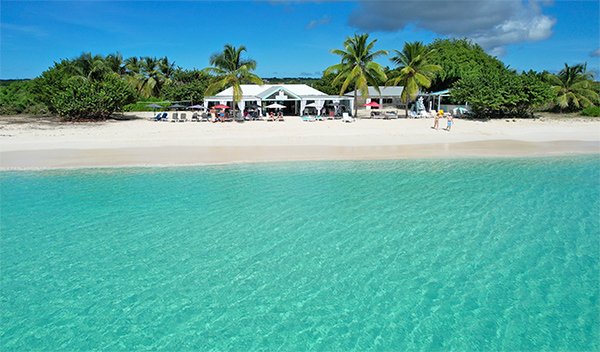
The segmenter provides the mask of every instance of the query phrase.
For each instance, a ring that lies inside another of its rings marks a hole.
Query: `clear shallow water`
[[[329,162],[225,166],[188,169],[131,169],[1,173],[0,252],[0,350],[130,350],[135,349],[198,350],[450,350],[598,350],[600,346],[600,157],[533,159],[346,162]]]

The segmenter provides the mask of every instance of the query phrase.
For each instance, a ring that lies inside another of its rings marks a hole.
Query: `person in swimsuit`
[[[437,130],[439,127],[439,120],[442,116],[443,118],[443,110],[439,110],[437,114],[435,115],[434,120],[434,124],[432,128]]]
[[[447,126],[446,130],[449,132],[451,129],[451,127],[453,123],[453,119],[452,115],[448,115],[447,120]]]

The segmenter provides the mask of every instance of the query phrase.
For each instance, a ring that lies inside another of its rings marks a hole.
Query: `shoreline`
[[[541,120],[484,121],[456,120],[451,132],[431,129],[433,119],[364,120],[346,124],[339,121],[303,122],[297,117],[288,117],[285,122],[207,123],[167,123],[144,120],[111,121],[95,124],[58,124],[24,120],[18,124],[0,119],[0,171],[87,168],[195,166],[240,163],[302,161],[479,158],[534,157],[591,154],[600,155],[600,121]]]
[[[594,155],[600,156],[600,141],[573,141],[527,142],[511,140],[461,142],[433,144],[408,144],[392,146],[272,146],[176,146],[129,148],[27,150],[0,152],[0,171],[34,171],[80,169],[111,168],[195,167],[236,164],[325,161],[405,160],[424,159],[466,159],[560,157]]]

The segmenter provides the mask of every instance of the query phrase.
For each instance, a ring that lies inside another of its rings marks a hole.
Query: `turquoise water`
[[[0,350],[173,350],[317,350],[321,351],[410,350],[596,350],[600,349],[600,157],[571,158],[288,163],[165,169],[123,169],[0,173],[1,191],[0,236]]]

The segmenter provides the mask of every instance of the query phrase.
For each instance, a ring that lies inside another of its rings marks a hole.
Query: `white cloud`
[[[470,0],[448,1],[437,0],[427,1],[407,0],[397,1],[375,0],[359,0],[359,8],[352,13],[349,20],[350,24],[360,29],[370,31],[394,31],[399,30],[410,24],[443,35],[458,37],[467,37],[478,43],[491,52],[500,53],[504,50],[503,45],[528,41],[536,41],[548,38],[552,33],[552,29],[557,20],[542,13],[541,5],[534,0],[525,3],[521,0]]]
[[[319,19],[315,20],[311,20],[306,26],[306,29],[312,29],[316,27],[330,23],[331,19],[329,16],[324,16]]]
[[[600,48],[599,48],[595,50],[590,53],[591,56],[594,57],[600,57]]]

